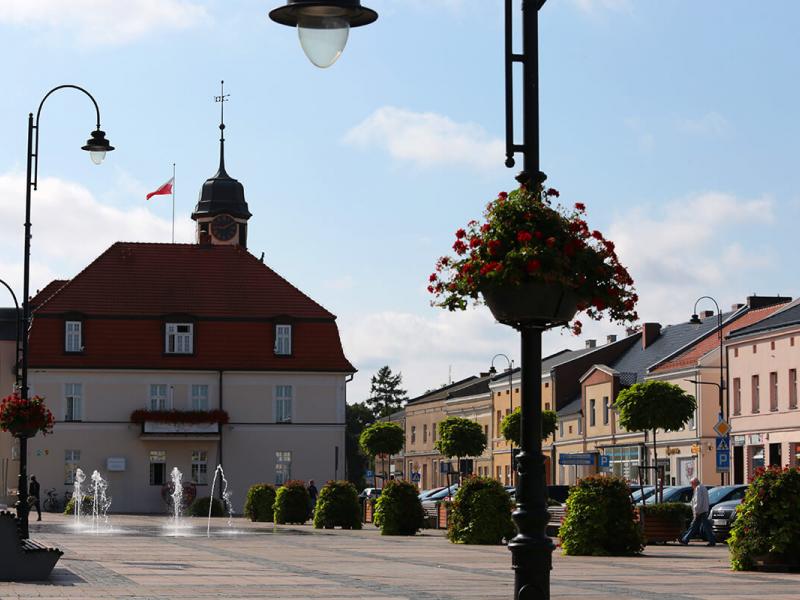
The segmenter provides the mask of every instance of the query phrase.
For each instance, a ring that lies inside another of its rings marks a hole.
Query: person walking
[[[318,491],[314,483],[314,479],[309,481],[308,491],[311,501],[312,507],[315,506],[317,499],[318,495]]]
[[[705,486],[702,485],[697,477],[693,477],[690,482],[693,489],[693,494],[691,503],[693,516],[693,519],[689,528],[679,539],[680,544],[687,545],[699,532],[708,542],[707,546],[716,546],[716,540],[710,522],[708,521],[709,503],[708,492]]]
[[[37,521],[41,521],[40,494],[40,485],[35,476],[31,476],[28,495],[29,495],[31,507],[35,507],[37,511],[38,516]]]

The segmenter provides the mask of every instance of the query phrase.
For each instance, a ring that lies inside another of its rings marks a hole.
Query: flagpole
[[[175,163],[173,163],[173,170],[172,193],[172,243],[175,243],[174,233],[175,219]]]

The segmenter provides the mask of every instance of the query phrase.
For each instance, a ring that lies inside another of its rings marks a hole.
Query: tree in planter
[[[368,458],[361,449],[359,442],[359,438],[364,429],[376,421],[371,409],[364,403],[346,404],[345,450],[346,470],[346,478],[359,489],[365,488],[364,473],[368,465]]]
[[[329,481],[320,491],[314,512],[313,527],[331,529],[338,525],[344,529],[361,529],[361,508],[358,497],[358,492],[351,482],[345,481]]]
[[[277,490],[274,505],[274,523],[279,524],[303,524],[308,520],[311,515],[311,500],[304,482],[297,480],[289,480]]]
[[[402,373],[393,374],[388,365],[380,368],[378,372],[371,378],[371,385],[370,396],[366,401],[367,406],[371,408],[375,418],[383,418],[400,409],[407,398],[407,392],[400,387],[402,383]]]
[[[656,432],[658,428],[670,431],[677,431],[690,420],[696,409],[696,399],[677,385],[657,380],[652,380],[635,384],[621,391],[615,402],[621,426],[630,431],[641,431],[652,430],[653,442],[654,464],[658,466],[657,457]]]
[[[487,445],[487,440],[483,429],[480,424],[472,420],[460,417],[447,417],[438,424],[438,438],[434,445],[439,452],[448,458],[456,457],[458,466],[462,457],[479,456],[483,453]]]
[[[273,522],[273,508],[276,495],[276,491],[273,485],[266,483],[259,483],[250,487],[247,494],[243,512],[245,516],[256,522]]]
[[[405,433],[402,427],[396,423],[386,422],[377,422],[364,429],[360,436],[359,441],[361,447],[369,456],[373,457],[382,456],[382,471],[385,480],[386,473],[385,466],[385,457],[400,452],[404,445],[405,437]]]
[[[447,535],[451,542],[470,544],[499,544],[504,539],[511,539],[516,531],[511,517],[512,503],[510,496],[499,482],[490,478],[472,477],[462,484],[454,497]]]
[[[504,439],[512,443],[517,446],[521,446],[521,413],[519,407],[502,419],[500,427],[500,432]],[[557,414],[553,411],[545,409],[542,413],[542,441],[555,434],[557,427]]]
[[[418,495],[418,488],[411,482],[394,480],[387,483],[376,503],[374,518],[375,526],[380,527],[382,535],[413,535],[424,526],[425,513]]]

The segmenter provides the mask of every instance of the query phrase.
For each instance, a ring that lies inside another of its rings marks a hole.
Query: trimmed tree
[[[487,439],[483,429],[479,423],[470,419],[459,417],[447,417],[438,424],[438,438],[434,445],[439,452],[448,458],[456,457],[459,468],[461,457],[478,456],[483,453],[487,445]]]
[[[631,431],[641,431],[652,430],[653,440],[654,464],[657,465],[656,431],[660,428],[669,431],[677,431],[688,422],[696,409],[696,399],[675,384],[656,380],[652,380],[635,384],[621,391],[614,404],[619,414],[621,426]]]
[[[402,408],[403,404],[407,399],[407,392],[400,387],[402,383],[402,373],[393,374],[388,365],[380,368],[378,372],[371,379],[371,384],[370,397],[366,400],[366,404],[370,407],[373,413],[376,418],[383,418]]]
[[[405,433],[402,427],[396,423],[388,422],[377,422],[364,429],[359,438],[360,447],[372,458],[382,455],[382,472],[385,480],[386,473],[385,468],[385,456],[398,453],[403,448],[405,439]]]
[[[516,446],[521,446],[521,412],[519,407],[502,419],[500,427],[500,432],[506,441],[512,442]],[[556,432],[557,426],[557,414],[553,411],[547,409],[542,412],[542,434],[541,439],[545,440]]]
[[[368,465],[368,458],[361,449],[359,443],[359,437],[365,428],[375,422],[375,418],[371,409],[364,403],[346,404],[345,450],[346,474],[347,479],[359,489],[365,487],[364,473]]]

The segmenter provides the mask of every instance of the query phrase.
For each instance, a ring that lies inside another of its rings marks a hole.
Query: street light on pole
[[[514,598],[521,600],[550,600],[550,574],[554,544],[544,531],[549,518],[547,510],[547,493],[541,435],[542,418],[541,387],[542,331],[559,324],[552,319],[541,319],[512,324],[521,333],[521,450],[517,460],[516,510],[512,514],[519,533],[509,542],[515,576]],[[522,54],[513,53],[513,0],[504,0],[505,29],[506,121],[506,167],[515,166],[514,154],[521,153],[524,158],[523,171],[516,177],[520,184],[534,188],[542,184],[547,177],[540,170],[539,139],[538,62],[538,13],[547,0],[521,0],[522,18]],[[269,17],[278,23],[300,27],[343,29],[342,21],[347,21],[348,28],[367,24],[377,20],[377,12],[362,7],[359,0],[287,0],[286,6],[271,11]],[[514,144],[513,109],[513,63],[521,63],[523,80],[523,139],[521,144]],[[327,50],[330,66],[341,53],[341,49],[332,53],[330,43]],[[302,25],[304,17],[310,25]],[[344,47],[339,34],[338,42]]]
[[[90,133],[90,137],[81,149],[89,152],[92,162],[98,165],[102,163],[107,152],[115,150],[105,137],[105,132],[100,129],[100,114],[98,104],[90,93],[81,87],[71,84],[64,84],[51,89],[42,99],[37,110],[35,122],[33,112],[28,115],[27,146],[26,207],[24,230],[23,308],[21,334],[21,344],[22,360],[20,382],[20,395],[23,401],[27,401],[29,393],[28,384],[28,363],[29,359],[28,340],[30,321],[30,303],[29,290],[30,286],[31,192],[38,188],[39,145],[40,117],[44,103],[54,92],[64,89],[74,89],[83,93],[92,101],[96,112],[96,129]],[[27,473],[27,437],[20,435],[20,464],[19,469],[17,513],[20,524],[20,533],[22,538],[28,538]]]
[[[508,362],[509,381],[509,411],[513,413],[513,360],[509,359],[507,355],[500,353],[495,355],[492,359],[489,372],[493,377],[497,372],[493,362],[498,358],[503,357]],[[513,442],[509,441],[510,461],[510,475],[511,479],[510,484],[513,485],[514,461]]]
[[[18,390],[20,386],[20,325],[21,317],[19,305],[16,295],[8,283],[0,279],[0,283],[8,290],[12,297],[16,311],[15,315],[16,317],[16,337],[14,370],[15,376],[15,386]]]

